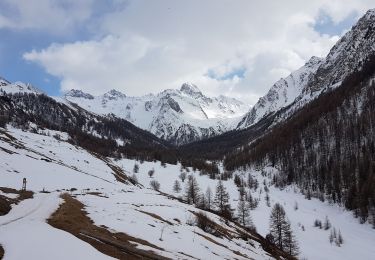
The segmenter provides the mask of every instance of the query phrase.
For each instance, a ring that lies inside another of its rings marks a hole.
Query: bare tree
[[[150,183],[150,185],[154,190],[159,191],[160,189],[160,183],[157,181],[156,180],[152,180]]]
[[[181,190],[181,186],[179,181],[177,180],[175,180],[173,187],[173,191],[177,193],[179,193]]]
[[[187,181],[185,189],[185,197],[186,201],[190,204],[195,204],[199,202],[199,191],[200,191],[198,183],[196,179],[193,175],[189,175]]]
[[[287,219],[285,211],[281,204],[276,203],[273,208],[271,212],[270,221],[270,234],[272,235],[275,245],[281,249],[286,251],[293,256],[298,255],[298,245],[296,241],[292,232],[289,220]]]
[[[248,202],[242,197],[238,203],[237,210],[237,214],[239,222],[239,223],[245,227],[252,229],[254,229],[254,227],[250,213],[250,208]]]
[[[212,208],[213,200],[213,195],[210,187],[208,187],[205,193],[206,204],[206,208],[209,210],[213,209]]]
[[[138,173],[139,171],[139,165],[136,163],[135,162],[133,169],[133,173]]]
[[[183,183],[186,178],[186,172],[181,172],[179,176],[179,178],[180,178]]]
[[[221,214],[222,214],[230,212],[229,195],[226,189],[221,180],[220,179],[217,185],[214,201],[215,206],[216,206]]]
[[[148,174],[150,178],[153,177],[153,176],[155,172],[155,171],[156,170],[152,169],[148,171]]]
[[[331,228],[331,224],[328,218],[328,216],[326,216],[325,219],[323,227],[324,227],[324,230],[327,230]]]

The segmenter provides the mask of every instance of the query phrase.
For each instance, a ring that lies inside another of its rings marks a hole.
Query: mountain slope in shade
[[[85,109],[101,115],[113,114],[116,116],[127,120],[139,127],[149,131],[159,137],[178,145],[217,135],[232,129],[236,126],[240,117],[247,112],[248,106],[236,99],[223,96],[213,97],[206,97],[195,85],[188,83],[184,83],[179,90],[169,89],[163,91],[156,95],[151,94],[139,97],[130,97],[116,90],[112,90],[100,96],[93,96],[78,90],[71,90],[65,94],[66,100],[77,104]]]
[[[290,106],[286,113],[278,120],[283,120],[299,108],[305,105],[318,96],[322,92],[340,85],[343,79],[350,75],[353,71],[361,68],[365,60],[375,52],[375,8],[367,12],[357,23],[357,24],[338,41],[330,51],[326,58],[322,59],[314,57],[302,67],[296,71],[291,73],[287,78],[282,79],[275,83],[264,97],[261,97],[254,107],[243,117],[237,127],[239,129],[246,128],[256,123],[261,119],[283,108]]]

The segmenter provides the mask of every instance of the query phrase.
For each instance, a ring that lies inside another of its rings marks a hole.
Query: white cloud
[[[77,24],[85,21],[91,17],[94,0],[39,0],[35,1],[27,0],[2,0],[0,4],[0,28],[7,28],[20,30],[27,29],[47,30],[54,33],[65,33],[69,30],[73,29]]]
[[[370,1],[360,0],[347,3],[337,0],[328,2],[323,0],[307,1],[294,0],[276,1],[229,1],[225,0],[189,1],[164,0],[158,1],[134,0],[129,2],[124,8],[111,12],[101,18],[97,32],[97,39],[58,45],[54,44],[43,50],[33,50],[23,55],[26,60],[36,62],[45,68],[49,74],[60,77],[62,90],[76,88],[98,94],[113,88],[118,89],[129,95],[137,95],[160,91],[166,88],[175,88],[185,81],[196,83],[204,92],[212,95],[223,94],[244,98],[253,104],[259,96],[264,94],[275,81],[299,67],[312,56],[324,56],[338,38],[320,34],[314,30],[313,25],[322,7],[336,23],[354,11],[361,14],[372,5]],[[240,68],[245,70],[244,77],[221,80],[211,78],[206,74],[211,69],[217,78]]]

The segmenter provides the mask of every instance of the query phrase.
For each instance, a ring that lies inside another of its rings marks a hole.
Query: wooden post
[[[23,178],[23,180],[22,191],[26,191],[26,185],[27,181],[26,178]]]

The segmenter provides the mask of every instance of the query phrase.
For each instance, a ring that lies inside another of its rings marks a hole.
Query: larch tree
[[[179,181],[177,180],[175,180],[173,187],[173,191],[177,193],[179,193],[181,190],[181,186]]]
[[[221,214],[225,214],[230,212],[229,195],[226,189],[221,180],[220,179],[217,185],[214,201],[214,203],[217,208]]]
[[[206,206],[208,210],[211,210],[212,208],[213,201],[213,197],[212,192],[210,187],[208,187],[205,193]]]
[[[272,209],[270,219],[270,234],[272,235],[274,244],[281,249],[287,251],[292,255],[298,255],[298,245],[296,240],[292,232],[290,223],[287,217],[284,209],[280,203],[276,203]]]
[[[299,247],[296,239],[292,231],[290,226],[290,222],[288,220],[288,223],[286,227],[285,228],[283,236],[283,250],[287,252],[289,254],[294,257],[298,256],[299,252]]]
[[[248,202],[242,197],[238,203],[237,210],[237,215],[239,223],[245,227],[252,229],[254,229],[254,225],[250,214],[250,207]]]
[[[140,172],[139,171],[139,165],[136,163],[135,163],[133,168],[133,172],[136,173]]]
[[[200,195],[200,191],[198,183],[196,179],[193,175],[189,175],[187,179],[187,181],[185,189],[185,198],[188,204],[197,204],[199,201]]]

